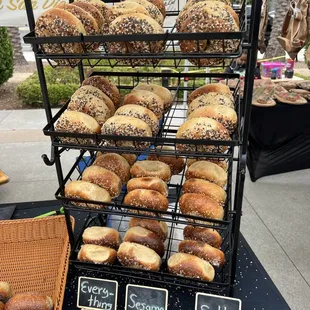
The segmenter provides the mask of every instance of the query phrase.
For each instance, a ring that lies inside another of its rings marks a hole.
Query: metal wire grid
[[[233,94],[235,105],[235,109],[239,118],[237,127],[235,131],[231,136],[231,141],[203,140],[176,139],[176,134],[180,125],[186,121],[187,101],[184,97],[184,91],[192,91],[205,82],[206,76],[209,77],[209,74],[198,74],[198,77],[188,74],[188,78],[184,78],[182,74],[166,73],[129,73],[125,75],[124,73],[115,73],[116,75],[108,76],[112,73],[104,72],[95,72],[91,75],[102,75],[106,77],[110,77],[118,87],[121,93],[128,93],[140,82],[149,82],[163,84],[173,93],[174,101],[172,108],[164,117],[157,136],[153,137],[141,137],[94,134],[90,134],[68,133],[55,131],[55,126],[59,118],[66,110],[69,103],[63,106],[44,129],[45,135],[52,136],[53,146],[76,149],[81,149],[97,151],[104,148],[106,151],[140,154],[151,152],[159,152],[163,155],[170,155],[177,154],[195,158],[198,157],[211,156],[219,158],[224,157],[230,157],[233,147],[239,144],[239,139],[242,135],[242,122],[243,108],[240,103],[239,92],[240,79],[236,84]],[[125,147],[119,145],[119,141],[132,141],[133,147]],[[175,150],[157,149],[153,149],[161,145],[172,146]],[[203,145],[208,145],[212,146],[211,151],[206,152],[200,149]],[[180,150],[177,145],[188,145],[187,150]],[[225,78],[231,75],[223,74],[225,75],[217,74],[216,78],[220,77]],[[150,147],[141,147],[141,143],[149,143]],[[225,145],[229,149],[224,154],[222,150]],[[234,73],[233,77],[240,77]],[[124,85],[124,79],[126,79],[126,85]]]

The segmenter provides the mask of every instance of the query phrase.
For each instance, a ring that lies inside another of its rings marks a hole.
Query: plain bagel
[[[188,103],[190,103],[195,99],[200,96],[211,92],[220,94],[225,95],[230,98],[232,99],[232,95],[230,89],[227,85],[219,83],[214,83],[210,84],[207,84],[200,87],[191,92],[188,98]]]

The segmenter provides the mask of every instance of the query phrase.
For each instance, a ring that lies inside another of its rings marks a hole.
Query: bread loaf
[[[100,126],[102,126],[107,119],[111,116],[111,112],[107,105],[100,99],[90,94],[86,94],[82,95],[73,95],[68,106],[68,110],[71,111],[76,111],[85,113],[92,117],[97,121]]]
[[[121,180],[122,184],[126,184],[130,178],[130,166],[126,160],[125,158],[118,154],[114,153],[106,153],[99,157],[97,157],[93,165],[98,166],[99,166],[115,173]]]
[[[137,189],[132,191],[128,192],[124,199],[124,204],[133,206],[138,207],[142,209],[151,209],[155,211],[167,211],[169,202],[167,198],[158,192],[157,191],[141,189]],[[154,215],[154,213],[150,211],[137,211],[138,213],[143,214]]]
[[[192,226],[189,225],[184,228],[183,235],[185,240],[191,240],[200,241],[208,244],[216,248],[220,248],[223,240],[222,239],[221,235],[216,230],[209,228],[204,227]]]
[[[154,93],[144,90],[136,90],[128,94],[124,97],[124,105],[133,104],[142,106],[149,109],[150,110],[155,114],[158,119],[160,119],[163,117],[164,109],[164,103],[162,99]]]
[[[182,190],[183,193],[196,193],[203,194],[211,198],[221,205],[222,206],[225,204],[227,196],[226,192],[222,187],[218,186],[218,185],[206,180],[194,178],[187,180],[186,181],[183,185]]]
[[[230,136],[229,131],[220,123],[210,118],[204,117],[199,118],[193,118],[187,121],[180,126],[177,132],[176,137],[178,139],[190,139],[197,140],[195,139],[215,140],[219,140],[230,141]],[[178,150],[194,151],[203,152],[224,152],[227,150],[227,146],[203,145],[181,144],[177,144],[176,146]]]
[[[142,90],[149,91],[155,94],[161,98],[163,100],[164,104],[164,113],[168,112],[170,109],[173,103],[173,98],[171,92],[166,88],[155,84],[149,83],[140,83],[132,90],[135,91]]]
[[[99,89],[111,99],[116,109],[120,106],[121,102],[121,97],[118,88],[110,81],[106,78],[102,76],[95,76],[95,75],[87,78],[83,81],[82,86],[89,85],[96,87]]]
[[[125,0],[127,1],[140,4],[141,5],[148,11],[150,17],[154,19],[158,24],[162,26],[164,21],[164,18],[157,6],[152,3],[152,2],[145,0]]]
[[[188,240],[184,240],[179,243],[179,244],[178,248],[179,252],[184,253],[191,254],[196,256],[210,263],[212,266],[219,267],[223,266],[225,263],[225,257],[224,252],[206,243],[200,241]]]
[[[151,231],[147,229],[142,227],[136,226],[137,227],[132,227],[128,229],[124,237],[124,242],[131,242],[144,245],[153,250],[161,257],[163,257],[165,250],[163,241],[162,241],[158,235]]]
[[[233,133],[236,128],[237,124],[237,115],[234,109],[231,108],[227,106],[219,105],[209,105],[211,106],[207,106],[201,107],[194,111],[189,115],[188,119],[203,117],[208,117],[213,119],[217,121],[223,125],[230,133]]]
[[[109,28],[109,33],[114,35],[118,35],[147,34],[163,34],[164,32],[163,28],[152,18],[144,14],[136,13],[131,13],[133,14],[128,14],[117,17],[111,24]],[[135,53],[140,54],[150,53],[155,54],[159,53],[163,50],[164,46],[164,42],[160,41],[152,42],[152,44],[148,44],[151,42],[145,41],[131,41],[129,42],[114,42],[108,43],[108,48],[110,53],[117,54],[122,54]],[[146,64],[152,64],[154,65],[160,60],[156,59],[135,59],[129,58],[127,59],[120,59],[119,61],[126,64],[130,65],[133,67],[137,65]]]
[[[189,167],[188,168],[186,172],[186,179],[190,179],[195,178],[207,180],[212,182],[222,187],[226,186],[227,180],[227,172],[224,170],[219,166],[211,162],[205,161],[198,161],[194,163]]]
[[[127,136],[138,137],[152,137],[152,131],[148,124],[141,120],[133,117],[120,115],[116,115],[108,119],[102,127],[102,134],[107,135]],[[150,144],[150,142],[142,141],[124,141],[120,140],[114,141],[109,140],[108,143],[114,145],[121,147],[133,147],[138,149],[142,149],[147,148]]]
[[[196,278],[207,281],[213,281],[215,275],[215,271],[211,264],[203,260],[196,256],[189,254],[182,253],[178,253],[171,256],[168,261],[168,269],[171,273],[186,277],[192,278]]]
[[[88,134],[95,134],[100,133],[100,126],[96,120],[92,117],[84,113],[75,111],[65,111],[59,118],[54,129],[59,132],[71,133]],[[89,138],[85,139],[77,138],[63,137],[59,139],[64,143],[81,144],[94,144],[95,142],[94,140]]]
[[[198,97],[191,102],[188,107],[187,112],[187,116],[188,118],[191,114],[191,113],[195,111],[199,108],[207,106],[221,105],[229,107],[233,109],[234,109],[234,101],[226,95],[224,94],[220,94],[213,92],[209,92],[211,93],[204,94]]]
[[[187,166],[189,167],[194,163],[198,161],[205,160],[203,161],[208,161],[218,165],[219,166],[225,171],[229,170],[228,169],[228,165],[226,160],[214,158],[207,158],[201,157],[197,159],[187,159]]]
[[[65,186],[65,196],[68,198],[72,198],[84,200],[88,200],[101,202],[108,203],[111,201],[111,197],[107,191],[99,186],[88,182],[77,180],[79,181],[73,181],[69,183]],[[71,202],[75,205],[81,207],[86,207],[94,209],[101,209],[106,207],[103,205],[87,203],[79,202]]]
[[[127,14],[140,13],[149,16],[149,14],[145,7],[137,3],[126,1],[122,2],[119,2],[114,4],[112,8],[113,15],[113,19],[117,18],[119,16]]]
[[[220,83],[210,83],[212,84],[207,84],[200,87],[191,92],[188,98],[188,103],[190,103],[195,99],[205,94],[211,93],[215,93],[223,95],[231,99],[233,99],[230,89],[228,86]]]
[[[116,261],[117,254],[116,250],[115,250],[111,248],[92,244],[84,244],[86,245],[82,245],[80,250],[78,254],[78,260],[80,261],[87,262],[91,262],[97,264],[112,264]]]
[[[104,93],[98,88],[90,85],[86,85],[78,88],[74,94],[72,95],[71,99],[75,97],[80,97],[90,95],[92,95],[99,99],[103,101],[109,109],[110,111],[110,116],[114,115],[115,111],[115,109],[113,101]],[[82,4],[86,4],[87,6],[87,2]]]
[[[9,283],[7,282],[0,281],[0,302],[6,303],[13,295],[13,292],[11,287]]]
[[[215,201],[207,196],[201,194],[191,193],[187,193],[182,195],[179,201],[179,207],[182,213],[182,214],[196,216],[204,218],[208,218],[218,220],[222,220],[224,216],[224,209]],[[206,224],[206,221],[189,219],[187,221]]]
[[[129,223],[129,227],[134,227],[138,226],[141,227],[146,228],[151,231],[158,235],[160,239],[164,242],[166,239],[168,235],[168,227],[166,223],[162,221],[159,221],[150,219],[136,218],[132,218]]]
[[[145,160],[143,161],[139,161],[137,162],[131,167],[130,172],[131,176],[135,178],[144,177],[158,177],[164,181],[169,182],[171,178],[171,172],[170,167],[166,164],[160,161],[155,161]]]
[[[122,183],[120,178],[115,173],[104,168],[99,166],[94,165],[85,169],[82,175],[82,180],[88,182],[95,184],[105,189],[110,195],[113,198],[117,197],[120,193],[122,188]]]
[[[185,160],[184,158],[179,156],[161,155],[157,155],[157,151],[151,151],[149,156],[147,158],[148,160],[159,161],[160,161],[167,164],[170,168],[172,176],[173,175],[177,175],[181,172],[182,172],[185,166]],[[175,152],[175,148],[170,146],[158,146],[157,145],[156,150],[160,151],[165,150],[173,152]]]
[[[35,30],[36,36],[40,37],[69,36],[78,36],[81,34],[86,35],[86,31],[81,21],[71,13],[58,8],[53,8],[42,13],[38,18],[35,26]],[[82,53],[83,51],[82,45],[78,43],[66,43],[62,44],[44,44],[43,46],[45,53],[58,54],[75,54]],[[59,63],[69,64],[67,60],[63,61],[56,61]],[[69,63],[77,63],[78,61],[74,60],[70,60]]]
[[[161,179],[157,177],[143,177],[139,178],[132,178],[127,184],[127,190],[128,192],[132,191],[136,189],[141,189],[154,190],[160,193],[166,197],[168,196],[168,187],[166,183]]]
[[[83,242],[86,244],[93,244],[107,247],[115,249],[119,249],[118,248],[122,241],[121,238],[120,234],[117,230],[107,227],[93,226],[85,229],[82,236]]]
[[[155,114],[150,110],[140,105],[132,104],[128,104],[119,108],[115,113],[115,115],[120,115],[134,117],[139,119],[147,123],[152,131],[153,136],[156,136],[159,130],[159,122]]]
[[[153,250],[143,245],[129,242],[123,242],[120,246],[117,255],[119,262],[124,266],[137,269],[142,269],[154,271],[159,271],[161,264],[161,259],[159,255]]]
[[[39,310],[53,310],[53,302],[51,298],[51,297],[38,293],[19,293],[14,296],[7,302],[5,306],[5,310],[30,310],[34,309]]]

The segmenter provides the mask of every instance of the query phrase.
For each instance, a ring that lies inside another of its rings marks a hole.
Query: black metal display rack
[[[252,4],[249,38],[246,38],[246,2],[234,7],[239,17],[241,31],[229,33],[177,33],[174,25],[165,28],[165,34],[139,35],[108,35],[60,37],[35,37],[35,20],[30,0],[25,0],[30,32],[24,38],[24,42],[32,44],[35,55],[47,122],[43,133],[51,138],[51,157],[42,154],[43,161],[50,166],[55,164],[59,185],[55,196],[63,202],[72,250],[71,261],[78,269],[97,270],[118,279],[120,285],[125,285],[133,279],[137,281],[155,283],[177,290],[185,287],[190,296],[199,291],[222,295],[233,295],[233,287],[236,270],[238,245],[246,164],[246,156],[251,108],[252,93],[257,55],[257,39],[259,27],[261,0],[254,0]],[[77,254],[81,245],[81,235],[75,237],[70,220],[70,212],[77,211],[84,213],[86,218],[84,228],[97,224],[110,226],[119,230],[122,235],[126,232],[131,217],[151,218],[149,215],[134,213],[139,208],[124,204],[125,188],[119,196],[110,203],[106,203],[65,198],[64,191],[66,184],[72,180],[80,179],[84,168],[92,164],[98,151],[137,154],[139,160],[143,160],[151,153],[163,156],[182,156],[187,160],[193,158],[215,158],[228,162],[227,200],[224,207],[225,213],[223,220],[215,220],[181,214],[178,205],[185,176],[185,171],[172,178],[169,184],[169,207],[167,211],[159,211],[152,218],[166,221],[169,228],[169,235],[165,244],[166,248],[162,266],[159,272],[153,272],[128,268],[117,264],[109,266],[78,262]],[[67,107],[68,102],[53,117],[44,72],[43,59],[53,67],[64,66],[78,67],[81,83],[87,75],[103,75],[115,83],[123,96],[140,82],[153,82],[162,84],[172,92],[174,100],[171,110],[166,113],[160,125],[160,131],[155,137],[147,138],[123,136],[110,136],[99,134],[87,134],[67,133],[55,131],[55,124]],[[186,119],[186,94],[207,82],[213,82],[220,79],[227,81],[234,78],[233,96],[238,117],[238,125],[230,141],[176,139],[176,133],[179,127]],[[227,257],[224,266],[217,268],[214,282],[209,282],[176,276],[169,273],[167,267],[167,259],[177,251],[177,245],[183,238],[182,230],[189,221],[194,225],[216,228],[223,237],[222,249]],[[240,93],[240,74],[216,73],[212,67],[208,74],[201,64],[203,59],[220,58],[215,67],[223,67],[229,61],[240,56],[243,50],[247,50],[247,58],[244,90],[242,99]],[[132,41],[140,41],[147,42],[150,48],[149,53],[140,54],[136,53],[115,54],[109,53],[109,42],[121,42],[126,45]],[[69,173],[64,174],[61,154],[72,149],[80,151]],[[199,50],[200,43],[205,40],[218,40],[223,42],[223,50],[215,53]],[[199,47],[196,53],[181,53],[178,43],[180,39],[192,41]],[[66,54],[66,44],[81,44],[83,52],[78,54]],[[172,19],[180,13],[180,3],[176,1],[173,10],[167,12],[167,18]],[[233,39],[238,47],[234,52],[225,51],[225,42]],[[57,46],[58,54],[51,54],[45,51],[48,45]],[[152,47],[154,43],[163,45],[160,53],[152,53]],[[118,141],[131,141],[133,147],[118,147]],[[75,206],[75,202],[84,202],[85,208]],[[99,210],[92,209],[91,204],[102,205]],[[96,51],[91,47],[95,44],[100,47]],[[180,145],[187,145],[186,150],[181,150]],[[95,68],[90,74],[87,67]],[[196,65],[183,62],[187,59]],[[180,304],[180,309],[190,309]],[[169,150],[160,146],[171,146]],[[126,69],[122,63],[126,59]],[[115,141],[107,145],[106,141]]]

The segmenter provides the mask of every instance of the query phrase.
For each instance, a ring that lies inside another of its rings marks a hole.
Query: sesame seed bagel
[[[110,25],[109,29],[109,33],[115,35],[148,34],[163,34],[164,32],[162,26],[158,23],[151,17],[144,14],[132,13],[133,14],[128,14],[117,17]],[[156,54],[162,52],[164,45],[161,41],[152,42],[152,44],[148,44],[151,42],[141,41],[132,41],[128,42],[112,42],[108,43],[109,52],[115,54],[139,53],[137,54],[151,53]],[[154,64],[160,60],[154,59],[129,59],[120,59],[119,61],[126,64],[133,66],[143,64]]]
[[[194,111],[201,107],[212,105],[222,105],[227,106],[233,109],[234,109],[234,102],[229,98],[225,95],[220,94],[213,92],[209,92],[211,93],[204,94],[198,97],[191,102],[188,107],[187,112],[187,118]]]
[[[239,27],[234,18],[231,7],[219,1],[205,1],[194,4],[184,11],[184,13],[179,16],[177,20],[177,28],[179,32],[190,33],[223,32],[234,32],[239,30]],[[238,40],[200,40],[198,45],[196,40],[184,40],[179,42],[180,48],[183,53],[222,53],[235,52],[238,46]],[[206,58],[202,59],[190,59],[191,62],[200,66],[216,65],[222,63],[224,59],[216,58]]]
[[[163,115],[164,111],[164,103],[162,99],[154,93],[144,90],[136,90],[128,94],[124,97],[124,105],[131,104],[140,105],[147,108],[153,112],[159,120],[160,119],[161,119]]]
[[[203,158],[195,159],[188,159],[187,162],[187,166],[189,167],[194,163],[198,161],[205,160],[203,161],[208,161],[218,165],[219,166],[224,170],[227,171],[228,167],[227,161],[215,158],[207,158],[201,157]]]
[[[57,8],[62,9],[71,13],[81,21],[83,25],[87,35],[95,35],[99,33],[99,28],[98,24],[91,14],[79,7],[71,4],[61,3],[56,6]]]
[[[131,178],[127,184],[127,190],[128,192],[132,191],[136,189],[146,189],[153,190],[157,191],[166,197],[168,196],[168,187],[166,183],[161,179],[157,177],[141,177],[137,178]]]
[[[223,95],[224,95],[232,100],[233,100],[233,98],[230,89],[227,85],[219,83],[210,83],[212,84],[207,84],[200,87],[191,92],[188,98],[188,103],[190,103],[195,99],[199,97],[204,94],[213,93],[217,93]]]
[[[221,124],[215,120],[205,117],[199,118],[193,118],[187,121],[180,126],[177,132],[176,137],[178,139],[189,139],[196,140],[194,139],[217,140],[222,140],[226,141],[230,140],[230,135],[228,130]],[[201,145],[196,145],[198,146],[187,144],[177,144],[176,146],[178,150],[183,150],[203,152],[224,152],[227,150],[227,146]]]
[[[137,118],[143,121],[148,124],[152,131],[152,132],[155,137],[159,130],[159,124],[158,120],[156,116],[151,110],[140,105],[132,104],[128,104],[119,108],[115,113],[115,115],[118,115],[129,116]]]
[[[71,111],[77,111],[85,113],[91,116],[97,121],[100,126],[102,126],[105,122],[111,115],[110,109],[108,107],[102,100],[98,98],[91,94],[78,95],[74,94],[76,95],[73,95],[68,106],[68,110]]]
[[[164,19],[166,16],[166,9],[165,4],[163,0],[147,0],[156,6],[160,11]]]
[[[98,88],[90,85],[86,85],[78,88],[74,94],[72,95],[71,99],[76,96],[84,96],[89,95],[89,94],[94,96],[101,100],[106,104],[110,111],[110,116],[114,115],[115,111],[114,103],[112,101],[109,97]]]
[[[117,115],[110,118],[103,124],[101,132],[105,135],[129,136],[142,137],[152,137],[152,131],[148,124],[141,120],[133,117],[120,115]],[[141,141],[125,141],[119,140],[117,141],[108,141],[109,144],[118,146],[122,146],[140,148],[145,148],[149,146],[151,142]]]
[[[76,1],[70,4],[79,7],[89,13],[96,21],[98,25],[99,29],[99,33],[103,32],[102,31],[104,21],[103,17],[101,13],[95,6],[90,3],[80,1]]]
[[[187,181],[183,184],[182,191],[184,193],[196,193],[203,194],[211,198],[223,206],[225,204],[227,196],[226,191],[221,187],[216,184],[206,180],[193,178],[192,179],[186,180]]]
[[[146,177],[158,177],[164,181],[168,183],[170,181],[171,177],[171,172],[170,167],[166,164],[160,161],[156,161],[144,160],[143,161],[139,161],[137,162],[131,167],[130,172],[131,176],[135,178]]]
[[[130,166],[126,160],[126,159],[121,156],[121,155],[114,153],[106,153],[108,154],[104,154],[101,156],[97,157],[93,165],[101,167],[113,172],[114,173],[121,179],[122,183],[122,184],[126,184],[130,178]]]
[[[55,127],[55,130],[59,132],[64,132],[84,134],[95,134],[100,133],[100,126],[96,120],[92,117],[84,113],[75,111],[65,111],[59,118]],[[96,142],[92,139],[83,139],[77,138],[64,137],[60,138],[63,143],[84,144],[93,144]]]
[[[212,219],[222,220],[224,216],[224,211],[223,207],[219,205],[216,201],[209,197],[203,194],[193,193],[186,193],[181,196],[179,203],[179,207],[182,214],[195,216]],[[206,223],[204,220],[188,219],[189,222]]]
[[[121,102],[121,97],[118,89],[115,85],[115,84],[110,81],[106,78],[102,76],[92,76],[87,78],[83,81],[82,86],[89,85],[96,87],[99,89],[110,98],[113,102],[116,109],[120,106]]]
[[[109,194],[106,190],[95,184],[88,182],[79,180],[77,181],[73,181],[69,183],[65,186],[65,196],[68,198],[72,198],[84,200],[88,200],[108,203],[112,200]],[[87,203],[79,202],[71,202],[75,205],[81,207],[86,207],[94,209],[101,209],[106,207],[103,205]]]
[[[148,16],[150,16],[149,13],[144,6],[143,6],[138,3],[126,1],[122,1],[124,2],[119,2],[114,4],[112,8],[113,18],[113,20],[117,17],[122,15],[136,13],[144,14]]]
[[[232,133],[235,129],[237,125],[237,115],[234,109],[231,108],[226,106],[220,105],[211,105],[209,106],[201,107],[191,113],[188,117],[188,119],[203,117],[208,117],[213,119],[219,122],[220,123],[228,130]]]
[[[216,164],[206,161],[198,161],[194,163],[187,169],[187,170],[185,175],[187,180],[190,179],[196,178],[200,179],[207,180],[216,184],[221,187],[225,186],[227,182],[227,172]]]
[[[86,31],[81,21],[71,13],[67,11],[57,8],[53,8],[41,14],[37,20],[35,27],[36,36],[41,37],[68,36],[79,36],[81,33],[86,36]],[[70,53],[82,53],[83,49],[81,44],[77,43],[66,43],[61,45],[57,44],[44,44],[43,46],[45,53],[57,54]],[[68,63],[67,59],[62,61],[56,61],[59,63]],[[76,63],[79,61],[77,60],[69,60]],[[61,27],[57,25],[62,25]]]
[[[149,91],[155,94],[161,98],[163,100],[164,104],[164,113],[168,112],[170,109],[173,103],[173,98],[171,92],[166,88],[155,84],[147,83],[139,83],[133,90],[133,91],[140,90],[144,90]]]
[[[122,184],[121,180],[115,173],[104,168],[99,166],[93,165],[85,169],[82,175],[82,180],[85,181],[95,184],[103,188],[108,191],[111,197],[113,198],[117,197],[120,193],[122,188]]]
[[[143,6],[148,12],[150,17],[154,19],[156,22],[162,26],[164,21],[164,17],[161,13],[157,6],[152,3],[152,2],[145,0],[125,0],[127,1],[137,3]]]

